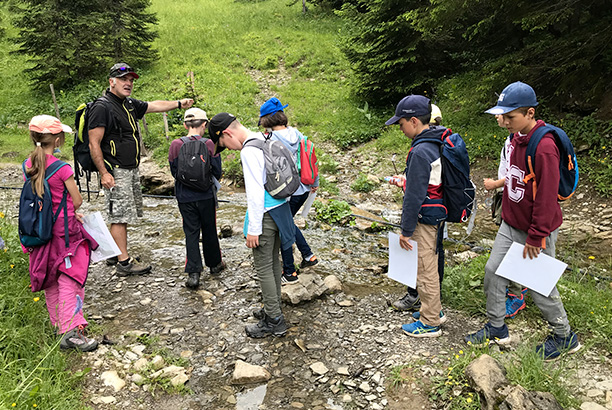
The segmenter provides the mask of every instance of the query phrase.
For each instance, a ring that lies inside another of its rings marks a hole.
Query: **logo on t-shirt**
[[[510,165],[506,179],[506,187],[508,194],[509,199],[518,204],[523,198],[525,193],[525,184],[523,181],[525,176],[525,172],[515,165]]]

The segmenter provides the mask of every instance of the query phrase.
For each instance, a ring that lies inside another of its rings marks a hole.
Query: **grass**
[[[4,214],[0,212],[0,234],[7,246],[0,250],[0,334],[0,409],[37,407],[43,409],[82,409],[80,390],[78,384],[82,377],[89,369],[84,369],[74,373],[66,371],[72,361],[72,354],[68,355],[61,353],[59,349],[59,340],[50,324],[42,293],[32,293],[29,287],[28,260],[20,248],[15,226],[6,219]]]

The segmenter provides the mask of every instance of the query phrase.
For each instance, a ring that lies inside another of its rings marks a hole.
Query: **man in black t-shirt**
[[[89,112],[88,124],[91,156],[99,172],[102,186],[105,192],[109,221],[111,225],[110,231],[121,252],[117,259],[112,258],[106,261],[117,264],[117,275],[122,276],[147,273],[151,270],[151,266],[129,256],[127,248],[127,225],[134,222],[138,216],[142,216],[142,198],[138,168],[140,161],[140,145],[141,137],[138,131],[137,121],[147,113],[158,112],[166,112],[174,109],[189,108],[193,105],[193,99],[184,99],[176,101],[158,101],[147,102],[129,98],[132,92],[134,80],[140,78],[131,67],[124,63],[118,63],[111,67],[109,77],[109,87],[102,98],[98,99]]]

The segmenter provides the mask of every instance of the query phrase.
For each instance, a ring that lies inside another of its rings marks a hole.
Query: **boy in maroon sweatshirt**
[[[523,258],[537,258],[540,252],[554,257],[558,230],[562,222],[562,214],[557,198],[559,183],[559,152],[553,135],[549,133],[544,135],[536,150],[534,172],[538,182],[536,186],[524,161],[528,142],[536,129],[544,125],[543,121],[535,119],[535,108],[538,104],[534,90],[526,83],[516,82],[506,87],[500,95],[496,106],[486,111],[490,114],[503,116],[503,124],[513,136],[509,150],[509,161],[502,201],[502,223],[497,234],[490,257],[486,265],[484,285],[487,301],[487,314],[489,321],[481,330],[465,337],[466,342],[478,345],[490,342],[505,344],[510,342],[508,329],[504,322],[505,312],[505,294],[509,281],[495,273],[513,242],[525,245]],[[581,346],[575,333],[571,331],[559,293],[556,286],[548,297],[531,290],[532,298],[553,330],[553,334],[548,336],[544,342],[536,347],[536,351],[546,360],[552,360],[567,352],[573,353],[579,350]]]

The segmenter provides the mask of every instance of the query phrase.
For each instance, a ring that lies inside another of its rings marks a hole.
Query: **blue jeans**
[[[291,247],[281,252],[283,263],[283,273],[290,274],[296,271],[295,266],[293,252],[293,248]],[[295,243],[303,258],[305,258],[313,254],[311,250],[299,228],[295,227]],[[305,192],[303,195],[292,196],[289,203],[292,215],[294,216],[308,198],[309,192]]]

